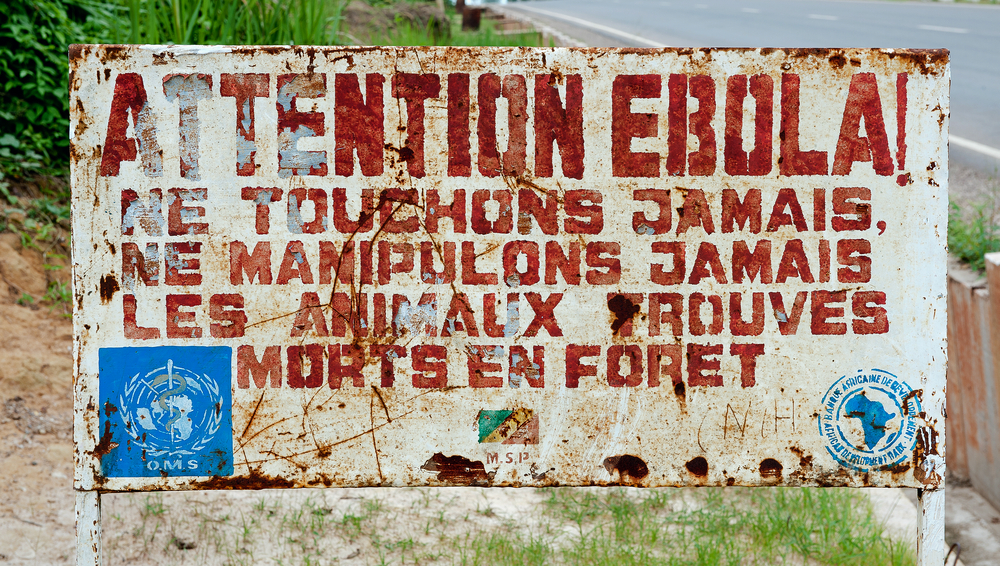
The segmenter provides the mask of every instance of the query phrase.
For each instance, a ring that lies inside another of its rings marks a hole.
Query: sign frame
[[[945,294],[947,176],[948,60],[946,50],[778,49],[592,49],[326,48],[77,45],[70,48],[71,152],[73,169],[78,565],[100,561],[100,492],[365,485],[797,485],[917,487],[920,495],[919,564],[943,563]],[[297,397],[287,388],[264,400],[285,370],[290,388],[330,387],[351,411],[371,408],[370,425],[344,426],[310,450],[280,455],[253,439],[258,410],[275,434],[291,434],[276,411]],[[326,263],[326,304],[311,290],[294,301],[252,284],[314,283],[305,256],[325,231],[350,234]],[[392,430],[396,451],[379,451],[377,430],[436,404],[456,422]],[[639,419],[623,414],[645,410],[661,423],[642,433],[700,447],[673,455],[654,445],[637,457]],[[377,471],[349,472],[321,459],[342,457],[357,438],[370,436]],[[480,444],[541,444],[529,470],[503,466]],[[287,222],[272,242],[286,251],[280,268],[265,268],[248,234],[268,235],[287,204]],[[591,404],[609,411],[603,447],[587,441],[577,418]],[[507,293],[507,325],[476,318],[465,291],[479,285],[484,313],[503,308],[500,289]],[[755,395],[774,407],[762,411],[759,440],[730,444],[729,431],[745,436]],[[792,371],[807,376],[806,358],[838,366],[801,384],[778,379]],[[412,359],[412,397],[387,396],[395,380],[410,378],[392,359]],[[450,284],[451,298],[406,298],[414,284]],[[474,429],[452,434],[458,422],[461,405],[477,404]],[[211,296],[211,313],[194,314],[202,300],[166,288],[185,285]],[[477,262],[502,246],[502,271],[478,272]],[[757,251],[765,239],[784,250],[765,271]],[[431,244],[417,249],[406,223],[407,207]],[[679,336],[730,336],[728,347],[685,343]],[[794,425],[803,403],[820,434],[806,433]],[[670,419],[687,420],[689,406],[705,414],[699,426],[671,427]],[[291,333],[277,348],[278,370],[262,369],[280,332]],[[755,319],[767,289],[776,322]],[[794,337],[807,299],[811,337]],[[530,408],[522,387],[545,389],[545,400]],[[468,382],[457,387],[442,377],[468,366]],[[306,339],[349,335],[354,343],[311,344]],[[158,305],[166,307],[166,325],[141,316]],[[797,469],[783,473],[791,455],[769,456],[779,447],[798,455]],[[790,419],[795,446],[782,444],[782,419]],[[605,292],[611,333],[597,323]],[[673,385],[677,409],[655,395]],[[920,249],[927,262],[892,257]],[[484,462],[450,454],[481,449]],[[662,325],[673,328],[675,344],[659,338]],[[751,256],[745,240],[748,222],[757,246]],[[446,216],[453,232],[428,230]],[[553,196],[552,233],[542,222]],[[434,188],[452,193],[448,213]],[[367,139],[367,128],[382,129],[379,144]],[[372,285],[371,297],[355,287],[356,278]],[[469,360],[447,357],[453,342]],[[572,252],[584,274],[565,267]],[[538,437],[559,432],[567,446]],[[650,473],[649,459],[673,464]],[[622,410],[606,409],[620,390]],[[461,280],[455,280],[455,252],[461,256]],[[382,328],[368,327],[381,307]],[[226,339],[251,335],[236,349]],[[813,204],[808,223],[799,200]],[[742,417],[732,404],[750,400]],[[806,257],[819,257],[813,276]],[[753,302],[751,322],[740,312]],[[446,432],[464,440],[443,444]],[[209,233],[210,221],[228,227]]]

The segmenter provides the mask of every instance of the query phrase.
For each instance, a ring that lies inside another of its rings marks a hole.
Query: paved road
[[[511,8],[524,10],[526,14],[561,28],[595,46],[832,47],[881,47],[946,48],[951,49],[952,72],[951,159],[990,174],[1000,169],[1000,6],[989,5],[833,0],[696,0],[692,1],[630,0],[550,0],[507,4]]]

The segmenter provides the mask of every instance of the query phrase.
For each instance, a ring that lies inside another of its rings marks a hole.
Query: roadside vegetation
[[[988,195],[975,204],[962,206],[952,200],[949,204],[948,245],[950,255],[954,256],[974,270],[982,273],[985,269],[984,254],[1000,251],[1000,200],[1000,181],[992,180],[994,186],[987,191]]]
[[[69,283],[70,227],[68,59],[67,50],[71,43],[226,44],[290,45],[491,45],[496,46],[541,45],[541,35],[530,30],[513,34],[497,32],[489,18],[478,31],[462,31],[460,17],[448,3],[443,14],[435,3],[401,0],[121,0],[5,0],[0,7],[0,105],[0,233],[17,233],[21,246],[41,253],[48,276],[47,291],[41,296],[17,290],[19,304],[36,308],[46,306],[68,316],[71,311]]]
[[[832,566],[909,566],[915,563],[910,546],[891,541],[874,515],[868,498],[856,490],[804,488],[706,488],[698,489],[552,488],[540,490],[504,490],[510,497],[504,508],[494,507],[500,499],[477,489],[398,489],[387,499],[363,490],[327,490],[306,494],[255,493],[222,503],[203,494],[117,494],[105,503],[105,558],[108,564],[146,563],[151,564],[355,564],[552,565],[735,566],[770,564]]]
[[[68,107],[66,46],[82,37],[91,42],[101,38],[100,5],[83,1],[43,0],[30,1],[15,0],[0,4],[0,17],[5,23],[0,29],[0,232],[14,232],[19,236],[20,246],[41,252],[48,277],[47,292],[42,296],[36,296],[18,289],[18,304],[35,308],[42,304],[69,314],[68,264],[70,220],[68,168]]]

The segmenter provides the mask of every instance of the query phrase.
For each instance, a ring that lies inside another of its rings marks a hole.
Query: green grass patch
[[[513,33],[504,33],[496,29],[496,21],[485,17],[481,21],[480,30],[466,31],[461,29],[461,16],[452,11],[449,15],[450,31],[446,33],[440,33],[431,25],[424,27],[414,25],[408,20],[397,17],[395,29],[387,35],[374,37],[372,42],[379,45],[414,46],[477,46],[510,47],[528,46],[539,47],[545,46],[541,33],[530,29]]]
[[[887,539],[864,499],[858,494],[842,490],[806,488],[769,488],[765,489],[705,489],[694,492],[675,490],[656,490],[642,496],[622,490],[592,491],[554,490],[547,503],[550,513],[574,526],[575,534],[558,546],[563,563],[595,566],[608,564],[681,566],[801,563],[851,566],[871,565],[902,566],[914,563],[910,548]]]
[[[964,210],[954,201],[949,202],[948,247],[950,253],[976,271],[983,272],[985,268],[984,254],[1000,250],[1000,224],[998,224],[998,209],[994,197]]]
[[[339,16],[346,2],[334,0],[287,0],[280,2],[269,0],[120,0],[119,8],[127,25],[111,30],[115,40],[120,43],[247,45],[327,45],[338,44]]]
[[[503,490],[503,496],[489,490],[416,489],[378,490],[382,498],[364,490],[321,490],[310,493],[212,494],[120,494],[105,502],[105,547],[107,564],[123,564],[138,560],[151,564],[333,564],[346,559],[362,564],[507,565],[746,566],[760,564],[852,566],[911,566],[916,562],[911,545],[891,540],[874,514],[869,498],[858,490],[803,488],[717,488],[683,489],[558,488],[541,490]]]

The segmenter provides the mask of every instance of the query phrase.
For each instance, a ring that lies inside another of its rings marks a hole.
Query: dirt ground
[[[44,269],[41,251],[22,247],[18,234],[0,234],[0,386],[0,541],[0,561],[16,559],[40,563],[66,562],[72,555],[75,541],[74,520],[72,417],[72,325],[70,319],[56,309],[31,303],[20,305],[16,303],[26,293],[39,299],[45,295],[48,281],[69,278],[68,269]]]

